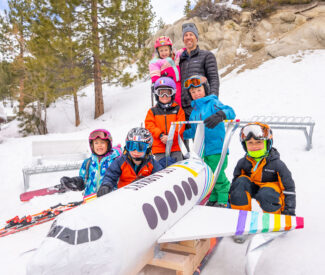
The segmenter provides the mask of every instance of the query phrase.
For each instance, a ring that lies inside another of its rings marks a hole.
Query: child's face
[[[169,89],[160,89],[159,93],[160,92],[162,95],[163,93],[163,96],[159,96],[159,102],[161,102],[163,104],[167,104],[171,102],[171,97],[164,94],[165,93],[171,94],[171,90]]]
[[[264,149],[264,140],[255,140],[252,136],[252,138],[246,141],[246,146],[248,151],[256,151]]]
[[[168,46],[162,46],[158,47],[158,50],[160,58],[163,59],[169,57],[171,53],[170,51],[170,47]]]
[[[139,152],[136,150],[132,151],[129,152],[131,156],[133,159],[142,158],[144,156],[145,152]]]
[[[108,145],[107,141],[103,140],[99,138],[98,138],[93,141],[93,149],[95,153],[95,154],[99,155],[103,155],[107,152],[108,146]]]
[[[202,84],[201,86],[197,87],[191,87],[190,90],[189,89],[191,95],[193,99],[194,100],[205,97],[205,90]]]

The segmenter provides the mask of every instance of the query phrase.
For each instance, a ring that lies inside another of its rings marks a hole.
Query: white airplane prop
[[[67,274],[71,275],[90,274],[137,274],[153,256],[153,248],[157,243],[164,242],[247,234],[289,230],[297,228],[303,228],[303,218],[212,207],[200,206],[200,202],[210,193],[214,185],[214,176],[210,168],[198,157],[191,157],[190,159],[179,162],[159,172],[149,176],[91,202],[58,216],[46,238],[35,252],[27,268],[27,274]]]

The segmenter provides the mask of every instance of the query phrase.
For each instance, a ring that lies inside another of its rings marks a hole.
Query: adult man
[[[212,94],[219,95],[219,80],[217,64],[214,54],[208,51],[204,50],[200,50],[198,44],[198,31],[194,23],[185,23],[182,25],[183,41],[186,48],[183,52],[180,57],[180,65],[181,77],[182,89],[181,98],[182,108],[184,109],[186,118],[188,120],[192,110],[191,103],[192,99],[188,93],[184,86],[184,81],[188,78],[193,75],[202,75],[206,77],[210,86],[210,90]]]

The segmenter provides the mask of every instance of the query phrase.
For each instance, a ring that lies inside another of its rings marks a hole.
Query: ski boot
[[[248,237],[248,235],[237,235],[232,237],[234,241],[235,242],[239,244],[243,244],[246,240]]]
[[[212,202],[214,201],[208,201],[206,204],[206,206],[218,207],[223,208],[227,208],[227,204],[219,203],[216,201]]]

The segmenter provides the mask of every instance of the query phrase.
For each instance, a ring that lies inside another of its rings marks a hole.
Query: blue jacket
[[[216,95],[212,94],[202,98],[192,101],[191,105],[193,108],[189,120],[192,121],[203,120],[216,113],[221,110],[225,113],[226,119],[230,120],[235,118],[235,112],[230,106],[224,105],[221,103]],[[220,122],[215,128],[211,129],[205,127],[205,148],[204,155],[207,156],[221,153],[225,135],[225,127],[223,122]],[[196,125],[191,123],[191,128],[187,129],[184,133],[184,139],[194,138],[196,129]]]
[[[89,167],[88,178],[86,184],[85,182],[85,187],[84,196],[87,196],[96,193],[101,185],[106,171],[107,169],[115,159],[121,155],[121,148],[119,147],[113,147],[110,153],[109,153],[103,157],[102,157],[100,161],[99,160],[98,156],[94,154],[91,155],[91,161]],[[79,172],[79,176],[83,178],[83,180],[85,180],[86,174],[86,166],[89,159],[90,158],[86,159],[85,159],[81,167]]]
[[[126,151],[122,156],[115,160],[112,164],[107,170],[102,184],[107,185],[114,189],[123,187],[140,178],[143,178],[163,169],[159,163],[154,159],[152,155],[147,155],[146,157],[138,167],[135,167],[135,165],[131,159],[130,155]]]

